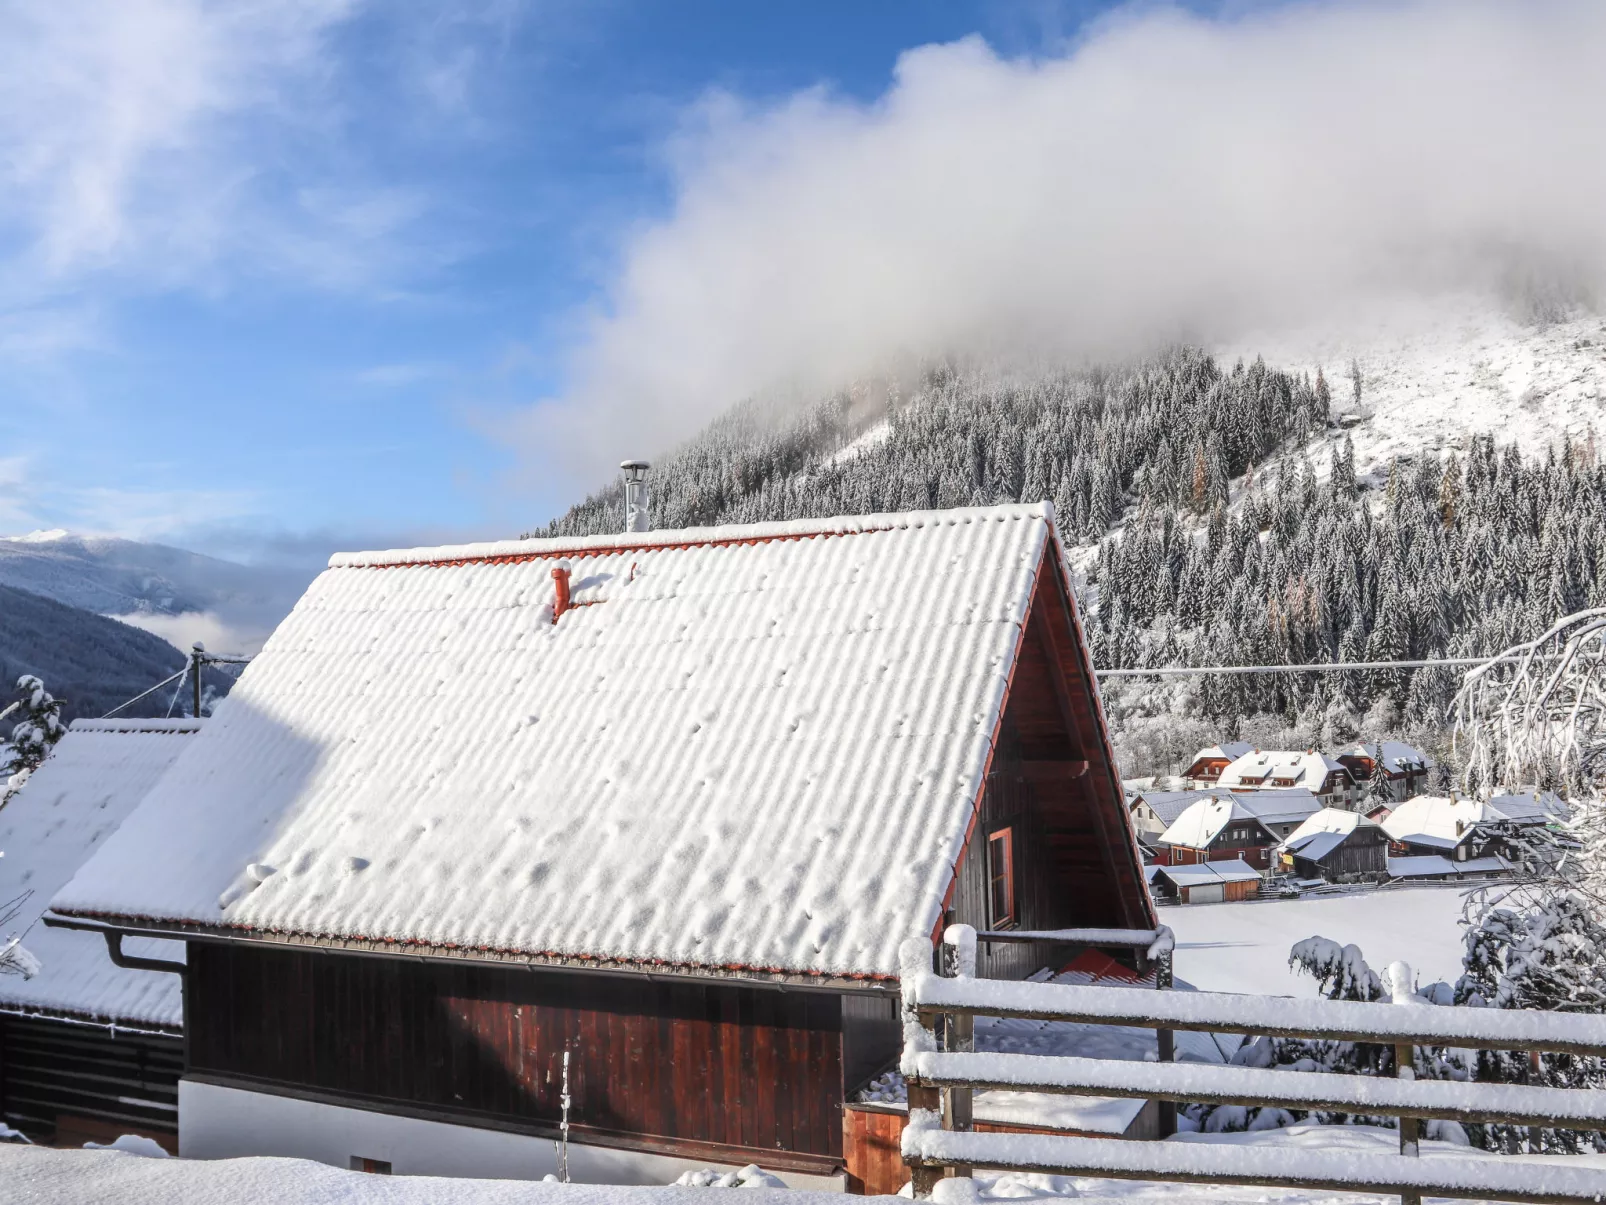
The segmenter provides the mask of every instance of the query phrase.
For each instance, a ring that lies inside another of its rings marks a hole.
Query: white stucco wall
[[[390,1162],[394,1174],[506,1179],[538,1179],[557,1170],[556,1146],[551,1140],[464,1125],[442,1123],[185,1080],[179,1084],[179,1141],[181,1157],[202,1159],[248,1156],[301,1157],[348,1169],[354,1156]],[[575,1182],[629,1185],[666,1185],[685,1171],[709,1166],[730,1171],[730,1165],[570,1143],[569,1174]],[[843,1177],[814,1176],[768,1169],[793,1188],[843,1192]]]

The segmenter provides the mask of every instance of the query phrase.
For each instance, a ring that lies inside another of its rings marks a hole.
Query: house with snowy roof
[[[841,1110],[900,1050],[898,946],[961,921],[985,931],[1155,925],[1050,507],[1039,504],[336,556],[262,649],[187,755],[52,901],[52,924],[187,941],[185,1074],[180,1086],[180,1148],[187,1156],[292,1155],[406,1172],[535,1178],[551,1170],[566,1098],[570,1171],[578,1180],[662,1184],[689,1167],[759,1164],[797,1185],[843,1186],[854,1173]],[[1075,952],[1030,942],[982,944],[982,973],[1020,978]]]
[[[1389,740],[1370,743],[1358,743],[1337,753],[1336,760],[1346,767],[1360,791],[1373,797],[1402,801],[1422,793],[1428,787],[1431,774],[1437,767],[1436,761],[1429,755],[1403,742]]]
[[[1154,864],[1171,866],[1239,859],[1267,874],[1276,868],[1272,850],[1304,820],[1321,810],[1315,796],[1303,789],[1237,793],[1221,791],[1189,793],[1194,797],[1167,828],[1149,842],[1155,850]]]
[[[1301,787],[1251,792],[1195,791],[1140,791],[1133,793],[1128,802],[1140,839],[1150,840],[1158,837],[1192,805],[1205,798],[1230,797],[1238,808],[1257,819],[1278,839],[1283,838],[1307,818],[1322,808],[1314,795]]]
[[[1380,825],[1356,812],[1345,809],[1325,808],[1311,816],[1289,835],[1277,849],[1278,867],[1302,879],[1332,882],[1379,881],[1388,877],[1389,836]]]
[[[16,911],[5,927],[40,964],[33,976],[0,975],[0,1121],[38,1141],[72,1145],[135,1132],[176,1148],[178,1080],[182,1069],[182,1003],[179,978],[136,965],[140,958],[183,959],[184,945],[170,941],[129,942],[118,962],[100,935],[48,927],[39,922],[51,898],[106,841],[186,747],[193,745],[202,722],[191,720],[78,720],[74,721],[43,762],[0,809],[0,901]]]
[[[1490,858],[1509,859],[1516,855],[1512,842],[1525,829],[1553,824],[1565,817],[1565,806],[1553,793],[1506,794],[1485,800],[1475,798],[1419,796],[1398,805],[1381,823],[1391,840],[1395,857],[1438,857],[1455,864],[1482,862],[1481,870],[1496,871],[1509,868],[1509,864],[1483,861]],[[1435,864],[1421,863],[1411,867],[1418,874],[1442,874]]]
[[[1181,776],[1189,789],[1209,789],[1217,786],[1222,772],[1235,760],[1251,752],[1253,747],[1247,742],[1224,742],[1199,750]]]
[[[1242,859],[1231,859],[1182,865],[1155,865],[1149,869],[1151,885],[1161,899],[1180,904],[1193,904],[1231,902],[1253,899],[1258,895],[1263,873]]]
[[[1257,791],[1271,789],[1302,788],[1308,790],[1320,800],[1322,806],[1353,807],[1362,795],[1347,768],[1336,760],[1313,750],[1299,751],[1271,751],[1251,750],[1233,761],[1221,773],[1218,784],[1220,789],[1235,791]]]

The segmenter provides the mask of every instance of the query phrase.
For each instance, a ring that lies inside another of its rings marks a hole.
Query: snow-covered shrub
[[[756,1165],[750,1164],[736,1171],[722,1172],[707,1168],[684,1172],[672,1185],[678,1187],[713,1188],[787,1188],[786,1183],[761,1169]]]
[[[0,782],[20,774],[25,775],[41,764],[53,745],[65,734],[66,727],[61,718],[61,703],[48,692],[39,677],[25,674],[18,679],[16,687],[24,717],[14,725],[8,745],[0,746]],[[14,790],[19,781],[8,788]]]
[[[1380,975],[1372,969],[1357,946],[1340,944],[1318,935],[1294,944],[1288,961],[1317,980],[1322,995],[1329,999],[1381,1003],[1405,995],[1424,1005],[1450,1004],[1455,995],[1449,985],[1438,982],[1418,991],[1412,983],[1389,983],[1391,968]],[[1231,1065],[1286,1071],[1393,1076],[1396,1072],[1394,1046],[1319,1039],[1295,1039],[1261,1036],[1246,1040],[1230,1059]],[[1307,1121],[1323,1124],[1362,1124],[1387,1128],[1397,1127],[1396,1118],[1263,1107],[1188,1105],[1180,1113],[1193,1127],[1208,1133],[1267,1130]],[[1417,1079],[1468,1079],[1469,1071],[1458,1053],[1444,1048],[1417,1048],[1413,1067]],[[1447,1123],[1444,1140],[1465,1142],[1468,1135],[1453,1123]]]
[[[1497,902],[1487,903],[1465,937],[1464,972],[1456,987],[1456,1000],[1467,1005],[1597,1013],[1606,1011],[1606,929],[1591,901],[1581,893],[1556,887],[1546,891],[1520,887]],[[1479,1080],[1567,1088],[1606,1088],[1606,1070],[1601,1059],[1560,1053],[1544,1054],[1507,1051],[1481,1051],[1476,1055]],[[1490,1124],[1470,1127],[1473,1142],[1488,1149],[1534,1149],[1550,1152],[1606,1151],[1606,1136],[1590,1132]]]

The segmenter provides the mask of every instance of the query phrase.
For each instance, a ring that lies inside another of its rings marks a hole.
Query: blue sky
[[[1606,171],[1597,152],[1606,104],[1606,7],[1597,0],[1209,0],[1115,6],[1071,0],[879,0],[875,2],[216,0],[0,0],[0,533],[55,527],[136,536],[243,558],[315,563],[334,548],[510,535],[540,524],[607,477],[623,456],[654,456],[742,397],[787,391],[802,397],[951,353],[1110,358],[1179,338],[1238,341],[1282,324],[1324,328],[1396,295],[1495,286],[1537,266],[1577,283],[1606,282]]]
[[[133,0],[147,27],[137,32],[106,5],[96,33],[55,21],[39,5],[5,9],[13,80],[0,94],[22,99],[0,123],[0,148],[21,161],[19,196],[0,205],[0,532],[52,525],[171,540],[247,557],[357,540],[508,534],[548,518],[574,497],[576,478],[556,482],[522,462],[499,428],[508,412],[563,390],[568,345],[606,294],[625,241],[673,203],[669,147],[711,93],[762,105],[814,86],[867,102],[885,92],[900,51],[977,32],[1008,54],[1033,54],[1060,43],[1095,6],[1012,3],[502,3],[410,5],[286,2],[278,18],[219,19],[228,6]]]

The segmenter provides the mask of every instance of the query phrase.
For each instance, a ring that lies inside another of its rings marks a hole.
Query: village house
[[[1389,836],[1380,825],[1355,812],[1343,809],[1325,808],[1310,817],[1289,835],[1277,849],[1278,868],[1301,879],[1330,882],[1381,881],[1388,877]]]
[[[1251,792],[1195,791],[1140,791],[1133,794],[1128,802],[1140,839],[1151,844],[1192,805],[1202,799],[1216,797],[1230,797],[1238,808],[1257,819],[1280,841],[1302,822],[1322,808],[1313,795],[1302,787]]]
[[[107,839],[185,748],[194,745],[197,720],[75,720],[44,761],[0,809],[0,901],[18,909],[4,930],[15,933],[41,966],[34,976],[0,975],[0,1120],[34,1140],[67,1146],[90,1141],[109,1142],[125,1132],[147,1136],[176,1153],[178,1082],[182,1067],[182,1006],[179,978],[135,965],[116,965],[100,935],[48,927],[38,922],[52,896]],[[128,942],[129,957],[183,960],[184,946],[173,941]]]
[[[1253,750],[1236,759],[1221,772],[1218,785],[1221,789],[1233,791],[1254,791],[1282,788],[1303,788],[1315,795],[1324,807],[1354,807],[1362,796],[1347,768],[1336,760],[1314,751],[1269,751]]]
[[[1248,742],[1227,742],[1201,749],[1181,775],[1188,789],[1209,789],[1218,785],[1221,774],[1229,764],[1253,750]]]
[[[1159,898],[1182,905],[1241,901],[1257,898],[1262,880],[1262,872],[1241,859],[1182,865],[1156,865],[1149,868],[1151,886]]]
[[[1039,504],[337,556],[271,638],[189,751],[53,901],[50,922],[111,935],[185,940],[185,1071],[179,1090],[179,1147],[187,1156],[286,1155],[400,1173],[533,1177],[552,1171],[566,1086],[570,1170],[577,1180],[664,1184],[689,1167],[760,1164],[796,1186],[851,1187],[865,1183],[844,1108],[900,1051],[898,946],[959,921],[986,932],[1156,925],[1049,506]],[[1019,978],[1076,956],[1061,944],[982,942],[981,973]]]
[[[1438,766],[1432,757],[1398,740],[1371,743],[1361,743],[1339,752],[1335,757],[1346,769],[1362,794],[1398,802],[1420,795],[1429,785],[1430,776]]]
[[[1200,793],[1153,842],[1155,864],[1171,866],[1240,859],[1267,875],[1277,867],[1272,850],[1305,819],[1321,810],[1314,796],[1305,790],[1238,794],[1221,791]]]
[[[1391,872],[1397,877],[1443,878],[1458,875],[1508,873],[1519,853],[1514,844],[1525,829],[1553,824],[1566,818],[1565,804],[1549,792],[1495,796],[1488,800],[1419,796],[1398,805],[1381,823],[1391,842]]]

